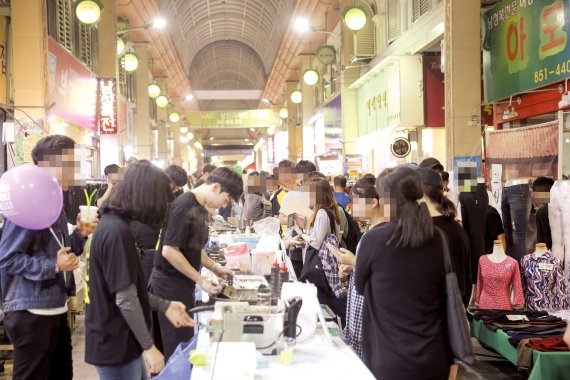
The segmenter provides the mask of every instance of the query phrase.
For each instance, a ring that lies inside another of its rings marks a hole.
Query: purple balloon
[[[63,199],[62,191],[57,181],[49,171],[32,164],[25,164],[14,168],[4,173],[0,179],[0,212],[10,221],[23,228],[34,230],[40,230],[50,227],[59,217],[62,211]]]

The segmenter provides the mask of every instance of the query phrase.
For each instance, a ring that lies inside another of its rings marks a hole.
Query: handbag
[[[456,273],[453,272],[449,250],[449,246],[447,238],[443,231],[439,228],[435,228],[441,237],[443,248],[445,275],[446,313],[446,323],[448,339],[454,362],[472,364],[475,359],[472,346],[470,330],[465,308],[462,301],[457,279]]]

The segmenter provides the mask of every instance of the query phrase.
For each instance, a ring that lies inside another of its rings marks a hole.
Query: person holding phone
[[[363,296],[357,293],[354,284],[354,268],[359,250],[358,246],[356,255],[346,249],[332,250],[341,264],[341,271],[340,275],[345,277],[352,274],[349,284],[349,289],[347,299],[347,315],[346,326],[344,332],[350,342],[351,346],[357,355],[362,358],[362,317],[365,300]],[[380,202],[378,193],[375,188],[375,177],[371,175],[367,175],[362,177],[352,188],[352,193],[353,205],[352,214],[355,219],[363,221],[369,221],[370,225],[369,229],[373,230],[378,227],[389,221],[389,215],[385,215],[384,208]],[[390,173],[393,169],[386,169],[381,173],[380,178]]]

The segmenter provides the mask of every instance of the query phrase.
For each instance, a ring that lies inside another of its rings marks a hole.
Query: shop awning
[[[534,158],[554,156],[558,156],[558,144],[559,140],[558,131],[558,121],[555,121],[527,127],[488,132],[487,158],[492,159],[513,159]]]

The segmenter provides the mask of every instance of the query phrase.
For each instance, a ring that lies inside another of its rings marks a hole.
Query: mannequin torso
[[[544,254],[548,251],[545,243],[537,243],[536,246],[535,251],[535,255],[538,257],[542,256]]]

